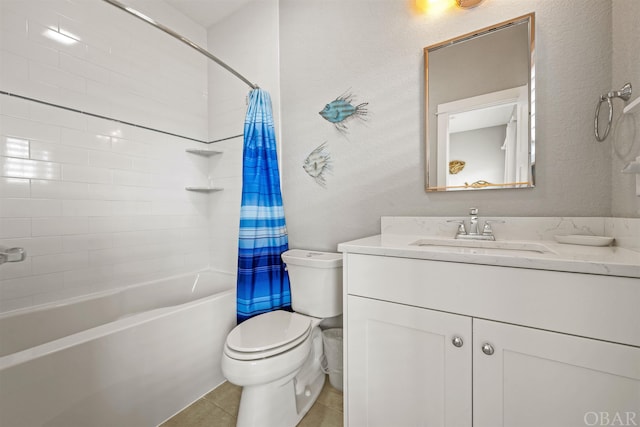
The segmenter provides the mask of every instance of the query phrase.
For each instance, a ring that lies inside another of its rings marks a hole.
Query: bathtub
[[[223,347],[227,333],[236,325],[235,302],[235,276],[213,271],[204,271],[145,283],[68,301],[0,315],[0,426],[17,427],[155,426],[161,423],[224,381],[220,366]]]

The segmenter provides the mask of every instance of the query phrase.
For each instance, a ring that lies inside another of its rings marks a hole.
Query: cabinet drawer
[[[640,279],[516,268],[422,260],[357,254],[347,254],[345,258],[345,286],[348,294],[396,302],[404,304],[461,314],[621,343],[640,346],[640,311],[636,308],[640,297]]]

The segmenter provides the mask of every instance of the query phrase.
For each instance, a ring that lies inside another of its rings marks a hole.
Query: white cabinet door
[[[471,318],[394,303],[353,296],[348,296],[347,369],[348,395],[347,399],[348,423],[350,427],[374,426],[387,427],[441,426],[460,427],[471,426]],[[455,346],[452,340],[459,337],[461,346]]]
[[[489,321],[473,319],[473,403],[473,427],[544,427],[601,426],[607,425],[630,426],[640,425],[640,348]]]

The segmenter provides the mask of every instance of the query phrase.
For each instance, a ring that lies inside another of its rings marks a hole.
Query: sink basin
[[[473,240],[440,239],[428,238],[420,239],[409,244],[413,246],[434,246],[458,248],[471,248],[506,251],[522,251],[540,253],[555,253],[544,244],[531,242],[513,241],[495,241]]]

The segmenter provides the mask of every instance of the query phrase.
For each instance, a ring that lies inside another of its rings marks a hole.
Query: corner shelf
[[[636,160],[630,162],[623,168],[621,172],[625,174],[635,174],[636,196],[640,196],[640,156],[635,159]]]
[[[222,154],[224,152],[220,151],[207,149],[186,149],[185,151],[189,153],[205,156],[210,157],[210,156]]]
[[[621,172],[627,174],[640,174],[640,157],[639,157],[634,161],[629,162],[624,168],[623,168]]]
[[[185,190],[190,191],[199,192],[203,192],[207,193],[221,191],[224,189],[220,187],[193,187],[189,186],[191,187],[185,187]]]
[[[223,189],[222,187],[200,186],[187,186],[184,190],[193,192],[208,193],[222,191]],[[222,151],[213,150],[209,149],[186,149],[185,151],[188,153],[194,154],[202,156],[209,157],[216,155],[219,155],[223,153]]]

